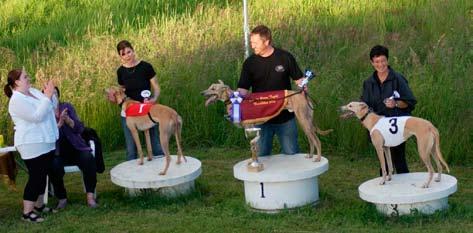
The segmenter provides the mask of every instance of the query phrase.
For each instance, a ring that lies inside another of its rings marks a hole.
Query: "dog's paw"
[[[422,188],[429,188],[429,185],[427,184],[425,184],[420,187]]]
[[[178,160],[176,162],[177,165],[181,164],[181,162],[182,161]]]
[[[312,158],[313,156],[314,155],[307,154],[303,157],[308,158]]]
[[[385,180],[381,180],[379,184],[380,185],[385,185],[386,181]]]
[[[138,161],[137,165],[138,164],[139,165],[143,165],[145,163],[142,161]]]
[[[147,160],[148,161],[152,161],[154,159],[152,157],[148,157]]]
[[[321,158],[319,157],[315,157],[313,160],[313,162],[320,162],[321,160]]]
[[[442,178],[438,177],[433,180],[436,182],[440,182],[442,180],[440,179]]]
[[[163,172],[159,172],[159,175],[163,176],[164,175],[167,173]]]

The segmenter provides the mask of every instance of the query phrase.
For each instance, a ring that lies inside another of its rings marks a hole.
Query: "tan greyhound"
[[[313,112],[312,107],[313,105],[310,100],[306,97],[304,93],[296,93],[296,91],[288,91],[287,104],[283,107],[294,113],[297,119],[308,139],[310,146],[310,154],[306,157],[312,158],[314,153],[314,149],[317,148],[317,155],[313,161],[318,163],[321,159],[321,143],[316,134],[326,135],[334,130],[331,129],[323,131],[313,124]],[[232,90],[219,79],[217,83],[211,84],[209,88],[200,93],[206,98],[205,107],[218,100],[224,102],[229,109],[230,105],[229,97],[232,92]],[[241,125],[245,128],[250,125]],[[256,124],[263,124],[264,122],[259,122]]]
[[[161,175],[166,175],[171,159],[169,149],[169,139],[174,133],[178,151],[177,165],[181,163],[182,157],[186,162],[186,159],[183,154],[181,146],[181,139],[182,119],[175,110],[167,106],[155,103],[150,109],[148,115],[140,116],[130,116],[126,117],[126,123],[132,134],[137,150],[139,157],[138,165],[143,165],[143,153],[139,137],[138,130],[144,131],[146,142],[148,158],[148,162],[152,160],[152,151],[149,133],[149,129],[159,123],[160,143],[165,155],[166,162],[164,170],[158,174]],[[106,90],[107,94],[114,97],[113,102],[121,105],[123,111],[125,111],[130,105],[139,102],[127,98],[122,88],[112,87]]]
[[[378,115],[371,111],[366,103],[362,102],[352,102],[347,105],[341,107],[341,110],[347,112],[341,116],[345,118],[355,115],[360,120],[364,127],[369,130],[372,142],[376,150],[381,167],[383,175],[380,185],[385,184],[386,179],[391,180],[393,168],[389,146],[386,146],[392,138],[383,137],[383,130],[391,137],[396,137],[395,134],[399,132],[401,144],[414,134],[416,136],[419,155],[427,168],[429,175],[427,180],[422,187],[428,188],[433,178],[434,170],[431,162],[430,155],[432,154],[437,166],[438,171],[438,175],[435,181],[440,183],[443,166],[442,168],[442,163],[449,173],[449,167],[443,158],[440,150],[439,133],[432,123],[424,119],[413,117],[397,117],[387,118]],[[387,120],[388,123],[385,131],[381,125],[382,120]],[[386,170],[386,160],[387,160],[389,171],[388,178]],[[386,156],[384,158],[383,151]]]

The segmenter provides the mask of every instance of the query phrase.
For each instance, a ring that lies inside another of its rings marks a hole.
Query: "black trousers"
[[[66,165],[77,165],[83,174],[83,179],[86,191],[86,192],[90,193],[94,193],[97,181],[96,174],[96,164],[95,159],[91,153],[89,152],[78,151],[69,144],[66,146],[71,146],[66,151],[64,145],[60,146],[61,150],[59,156],[54,156],[52,163],[52,174],[50,179],[54,189],[54,195],[59,199],[63,199],[67,198],[67,193],[64,184],[63,178],[65,174],[64,167]]]
[[[31,159],[24,160],[26,166],[28,170],[28,180],[25,187],[23,196],[23,200],[31,201],[36,203],[38,196],[44,194],[45,189],[46,185],[46,178],[49,172],[50,172],[51,164],[55,151],[55,150],[50,151],[50,152],[43,154],[38,157]]]

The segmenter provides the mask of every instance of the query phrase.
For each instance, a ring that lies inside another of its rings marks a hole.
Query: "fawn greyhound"
[[[326,135],[332,131],[332,129],[323,131],[313,124],[313,112],[312,107],[313,105],[310,100],[306,97],[304,93],[298,93],[295,91],[288,91],[287,104],[283,107],[294,113],[297,119],[308,139],[310,146],[310,152],[308,157],[312,158],[314,153],[314,149],[317,148],[317,155],[314,159],[314,162],[319,162],[321,159],[321,143],[316,134]],[[208,89],[201,92],[201,94],[206,98],[205,107],[213,103],[218,100],[224,102],[228,108],[230,104],[229,97],[232,92],[232,90],[219,79],[217,83],[211,84]],[[248,125],[242,125],[244,128],[248,127]],[[256,124],[263,124],[264,122],[259,122]]]
[[[149,133],[149,129],[159,123],[160,139],[160,143],[165,155],[166,162],[164,170],[159,173],[159,175],[166,175],[171,159],[169,149],[169,140],[173,133],[175,136],[178,152],[177,164],[180,164],[182,159],[186,160],[183,154],[181,146],[181,139],[182,119],[175,110],[167,106],[155,103],[151,107],[147,115],[139,116],[126,116],[126,125],[130,130],[139,155],[138,165],[143,165],[143,153],[139,137],[138,130],[144,131],[147,147],[148,161],[152,160],[152,151]],[[124,112],[132,104],[141,103],[127,98],[122,88],[112,87],[106,90],[106,91],[109,96],[113,96],[112,102],[119,104]]]
[[[340,108],[345,112],[341,117],[346,118],[355,115],[360,120],[364,127],[369,130],[373,146],[375,147],[382,171],[382,178],[380,185],[384,185],[386,180],[391,180],[393,170],[391,156],[389,147],[404,142],[414,134],[417,140],[418,151],[421,158],[428,170],[429,175],[427,181],[423,184],[422,188],[428,188],[432,180],[434,172],[430,157],[431,153],[437,165],[438,175],[435,180],[437,182],[441,181],[442,163],[449,173],[449,167],[443,158],[440,150],[439,133],[432,123],[424,119],[413,117],[386,117],[380,116],[371,111],[366,103],[362,102],[352,102]],[[389,143],[399,135],[399,140],[391,144]],[[386,167],[386,159],[388,164],[389,173],[387,176]],[[387,123],[385,127],[382,123],[385,119]],[[383,152],[386,155],[385,159]],[[385,135],[383,131],[387,133]]]

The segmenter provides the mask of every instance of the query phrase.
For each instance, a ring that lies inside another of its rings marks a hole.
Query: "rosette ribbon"
[[[230,97],[230,101],[232,104],[230,119],[233,123],[240,123],[241,119],[240,103],[243,101],[243,98],[241,97],[239,92],[233,92]]]

